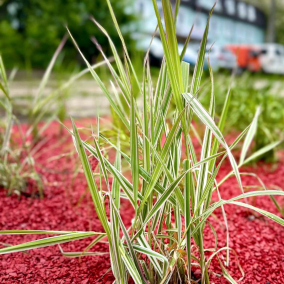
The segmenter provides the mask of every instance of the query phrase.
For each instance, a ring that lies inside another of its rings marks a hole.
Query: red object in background
[[[261,64],[259,58],[259,50],[255,47],[248,45],[228,45],[227,48],[233,52],[237,57],[237,59],[238,67],[242,69],[243,70],[248,70],[252,72],[257,72],[261,71]]]

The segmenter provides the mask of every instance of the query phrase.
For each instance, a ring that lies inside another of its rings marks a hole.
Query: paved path
[[[61,96],[66,96],[64,102],[68,116],[79,117],[85,117],[96,116],[98,111],[100,115],[106,115],[110,113],[109,103],[107,98],[104,95],[93,79],[82,79],[77,81],[62,93]],[[16,115],[20,115],[25,116],[31,107],[34,98],[37,92],[40,81],[39,79],[31,81],[16,81],[11,84],[10,89],[10,93],[13,99],[14,99]],[[55,90],[60,86],[60,82],[53,79],[47,84],[42,96],[46,96]],[[284,97],[284,88],[281,88],[283,82],[279,81],[275,81],[274,89],[276,94]],[[266,84],[266,80],[259,80],[255,82],[255,87],[261,89]],[[141,105],[141,99],[137,104]],[[56,105],[52,106],[56,108]]]
[[[66,96],[65,103],[67,114],[73,116],[78,117],[82,117],[95,116],[98,110],[101,115],[109,113],[109,104],[107,99],[104,95],[100,89],[93,80],[78,80],[71,86],[59,94],[62,96]],[[27,81],[16,81],[11,84],[10,89],[10,94],[13,99],[16,106],[15,107],[16,112],[22,112],[22,115],[25,115],[28,109],[31,105],[38,91],[39,81],[25,82]],[[47,96],[59,87],[60,85],[57,81],[52,81],[48,83],[43,92],[43,96]]]

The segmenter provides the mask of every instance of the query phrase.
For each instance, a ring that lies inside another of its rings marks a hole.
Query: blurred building
[[[242,1],[236,0],[219,0],[215,8],[210,22],[209,41],[222,45],[229,44],[260,44],[265,41],[266,21],[264,13],[255,7]],[[184,40],[187,36],[194,23],[194,28],[191,39],[196,40],[201,40],[206,24],[209,12],[216,0],[181,0],[181,4],[178,16],[176,29],[177,35],[180,41]],[[156,27],[157,23],[152,3],[152,0],[135,0],[135,9],[140,18],[135,29],[139,34],[152,35]],[[162,15],[162,6],[161,1],[157,1],[160,12]],[[173,0],[173,5],[177,2]]]

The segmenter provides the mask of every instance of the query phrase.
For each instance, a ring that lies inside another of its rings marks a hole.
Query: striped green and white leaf
[[[126,118],[125,117],[122,112],[113,99],[112,96],[103,82],[95,71],[89,63],[88,61],[83,54],[80,49],[72,35],[70,31],[67,29],[68,32],[76,48],[80,54],[87,66],[91,74],[105,95],[108,99],[111,106],[114,110],[118,116],[124,124],[128,130],[129,128],[130,130],[130,125],[128,119]]]
[[[76,233],[70,233],[58,236],[46,238],[29,242],[22,244],[12,246],[0,249],[0,254],[4,254],[18,252],[30,250],[32,249],[45,247],[53,245],[60,244],[76,240],[78,240],[91,237],[96,235],[99,233],[93,232],[80,232]]]
[[[243,192],[243,189],[239,172],[238,167],[234,158],[219,128],[218,128],[210,115],[196,98],[195,98],[189,93],[183,93],[183,95],[186,100],[190,105],[190,106],[194,112],[200,119],[204,124],[204,125],[210,129],[216,138],[219,142],[226,150],[228,154],[229,159],[231,163],[233,170],[238,182],[241,189]]]
[[[111,237],[110,230],[103,200],[94,178],[92,170],[81,139],[78,132],[77,128],[72,118],[72,123],[75,143],[74,143],[78,152],[84,172],[88,185],[94,204],[95,209],[103,227],[110,241]]]
[[[260,107],[258,107],[256,113],[252,122],[249,130],[244,141],[244,142],[241,153],[240,158],[239,165],[242,165],[244,161],[247,154],[247,152],[252,142],[254,137],[257,130],[258,120],[258,118],[260,114]]]

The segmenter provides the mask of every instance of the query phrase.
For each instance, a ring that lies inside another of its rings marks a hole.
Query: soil
[[[90,197],[86,191],[87,187],[85,179],[80,167],[78,174],[74,174],[79,164],[75,153],[71,155],[61,155],[73,149],[72,140],[66,130],[59,134],[58,125],[53,124],[44,133],[45,141],[35,156],[36,166],[41,175],[44,182],[44,199],[32,199],[24,196],[20,197],[16,196],[6,197],[4,190],[0,190],[0,230],[24,229],[92,231],[103,231],[98,220]],[[267,284],[279,284],[284,283],[284,228],[273,222],[250,210],[232,205],[225,205],[230,235],[229,245],[232,249],[228,270],[235,280],[242,277],[239,266],[243,269],[245,275],[239,283],[246,284],[254,283]],[[47,283],[76,283],[80,284],[95,283],[111,284],[114,280],[110,269],[109,255],[97,256],[87,256],[79,258],[69,258],[62,255],[58,246],[49,247],[31,250],[25,253],[15,253],[0,256],[0,283],[32,283],[36,284]],[[257,173],[269,189],[281,188],[284,183],[284,155],[280,154],[279,161],[276,165],[259,164],[241,171]],[[216,231],[219,249],[226,245],[226,233],[221,210],[216,210],[214,215],[208,219]],[[234,178],[230,178],[220,189],[222,198],[227,199],[240,194],[240,190]],[[1,248],[5,244],[17,244],[44,237],[40,236],[24,235],[10,236],[0,235]],[[248,199],[249,203],[260,208],[267,210],[280,216],[269,197],[258,197]],[[229,283],[224,277],[220,277],[221,271],[219,263],[215,256],[209,268],[211,280],[212,284]],[[75,252],[82,251],[92,240],[92,238],[61,245],[64,252]],[[127,227],[130,223],[134,212],[127,202],[122,200],[121,214]],[[214,248],[215,239],[211,229],[208,225],[205,230],[205,248]],[[257,180],[251,176],[242,176],[243,185],[259,185]],[[92,251],[101,252],[108,251],[107,244],[95,245]],[[219,180],[232,169],[227,163],[220,171]],[[279,204],[284,208],[284,197],[276,197]],[[200,270],[193,269],[194,276],[198,277]],[[92,166],[96,167],[97,161],[92,159]],[[219,256],[223,261],[225,253],[221,252]],[[212,199],[217,200],[218,196],[214,194]]]

